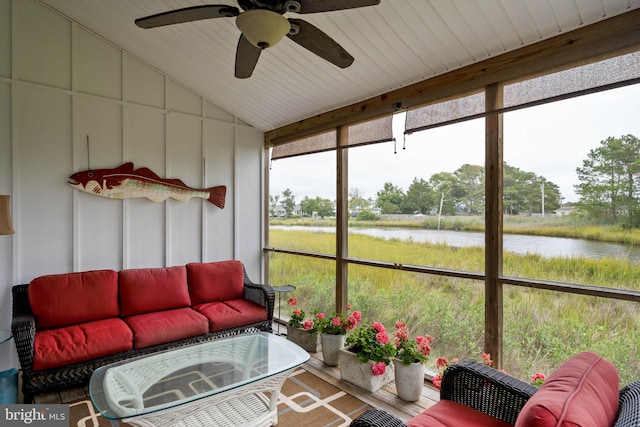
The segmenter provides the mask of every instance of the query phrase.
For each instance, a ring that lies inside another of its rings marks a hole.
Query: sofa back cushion
[[[243,298],[244,296],[244,276],[242,262],[234,260],[208,263],[191,263],[186,265],[190,293],[193,305],[211,302],[219,302]]]
[[[610,427],[614,425],[617,415],[619,396],[619,378],[617,370],[613,364],[599,355],[587,351],[574,356],[554,371],[540,388],[527,402],[518,416],[515,427],[574,427],[595,426]]]
[[[176,266],[165,268],[152,268],[121,270],[119,275],[120,307],[122,316],[128,316],[132,315],[186,307],[190,306],[191,302],[189,295],[186,277],[186,270],[184,266]]]
[[[111,270],[97,270],[92,271],[42,276],[32,280],[28,288],[28,298],[36,320],[37,329],[55,328],[119,316],[118,295],[118,272]]]

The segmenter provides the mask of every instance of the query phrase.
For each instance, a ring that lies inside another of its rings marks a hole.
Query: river
[[[621,258],[633,263],[640,263],[640,247],[631,245],[597,242],[585,240],[567,238],[505,234],[503,238],[503,251],[519,254],[537,254],[548,258],[557,257],[582,257],[594,259],[609,258]],[[366,228],[350,227],[349,233],[362,234],[389,239],[395,239],[419,242],[440,243],[455,247],[484,246],[484,233],[443,230],[410,229],[398,228]],[[314,231],[319,232],[335,233],[334,227],[286,226],[272,226],[273,229]]]

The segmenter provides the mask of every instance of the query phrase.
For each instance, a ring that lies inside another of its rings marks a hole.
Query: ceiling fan
[[[345,68],[351,65],[354,59],[349,53],[330,37],[318,28],[304,20],[284,17],[285,13],[289,12],[301,14],[325,12],[371,6],[379,4],[381,0],[238,0],[238,4],[243,9],[242,13],[237,7],[228,5],[205,5],[189,7],[161,13],[134,20],[137,26],[145,29],[206,19],[236,17],[236,24],[242,33],[237,46],[235,66],[235,78],[249,78],[254,70],[262,50],[273,46],[285,36],[322,58],[341,68]]]

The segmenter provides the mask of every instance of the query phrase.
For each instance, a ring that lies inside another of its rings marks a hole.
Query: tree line
[[[634,135],[625,135],[618,138],[610,137],[600,142],[600,146],[590,151],[582,166],[576,169],[579,183],[573,187],[580,198],[576,205],[579,211],[598,220],[626,226],[640,227],[640,141]],[[426,180],[416,176],[406,191],[391,182],[386,182],[373,198],[367,197],[357,188],[350,189],[348,204],[351,214],[378,212],[382,214],[431,214],[454,215],[459,214],[478,215],[485,213],[485,173],[484,166],[465,164],[452,173],[442,172],[434,174]],[[529,171],[524,171],[505,162],[503,166],[503,213],[510,215],[527,215],[552,212],[561,207],[563,199],[558,186],[544,177]],[[305,196],[300,205],[301,215],[315,214],[322,218],[335,215],[335,203],[327,198]],[[296,206],[295,196],[289,188],[280,195],[269,195],[270,212],[272,216],[276,214],[276,209],[279,203],[287,217],[292,215]]]

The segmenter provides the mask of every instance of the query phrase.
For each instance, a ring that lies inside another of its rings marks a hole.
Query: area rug
[[[281,390],[278,403],[278,427],[330,427],[349,426],[352,420],[372,407],[303,369],[297,369],[285,382]],[[130,424],[105,419],[94,407],[89,399],[70,402],[70,426],[76,427],[126,427]]]

